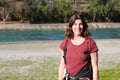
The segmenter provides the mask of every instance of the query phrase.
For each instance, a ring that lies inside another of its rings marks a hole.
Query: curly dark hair
[[[74,37],[74,34],[72,30],[72,27],[76,19],[80,19],[81,20],[83,25],[83,29],[80,36],[84,37],[88,37],[91,36],[90,32],[88,30],[88,26],[86,22],[84,20],[81,14],[77,12],[75,13],[71,16],[71,17],[69,21],[68,27],[67,27],[65,35],[67,35],[65,36],[71,39],[75,38]]]

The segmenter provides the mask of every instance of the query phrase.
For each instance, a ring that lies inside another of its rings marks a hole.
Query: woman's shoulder
[[[70,40],[71,39],[67,37],[63,39],[61,43],[60,48],[63,50],[66,44],[66,42]]]
[[[62,44],[65,44],[67,40],[68,41],[71,39],[67,37],[62,40]]]
[[[69,38],[67,37],[62,40],[64,41],[72,40]]]
[[[91,42],[95,42],[94,39],[93,39],[89,37],[90,38],[86,38],[86,41]]]

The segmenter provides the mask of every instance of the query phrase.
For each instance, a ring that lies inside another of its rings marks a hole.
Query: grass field
[[[13,58],[9,59],[0,58],[0,80],[57,80],[58,69],[59,61],[59,57],[26,57],[28,58],[12,59]],[[118,65],[114,68],[110,68],[104,69],[101,68],[99,71],[99,80],[120,80],[120,63],[116,63],[115,65]],[[113,65],[115,64],[110,64]]]

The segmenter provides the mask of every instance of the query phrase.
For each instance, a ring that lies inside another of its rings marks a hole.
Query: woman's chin
[[[77,36],[78,36],[82,35],[79,33],[74,34]]]

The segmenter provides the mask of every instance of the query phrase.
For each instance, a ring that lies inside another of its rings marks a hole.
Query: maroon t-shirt
[[[84,42],[82,44],[78,45],[74,45],[71,41],[71,39],[67,38],[65,38],[62,42],[60,46],[60,47],[63,51],[65,46],[66,40],[68,40],[68,42],[66,46],[67,50],[66,61],[67,62],[66,67],[67,72],[73,75],[76,75],[79,71],[85,67],[90,65],[90,64],[89,60],[86,60],[87,56],[84,52],[85,52],[87,48],[86,47],[87,42],[88,44],[88,49],[90,53],[92,53],[98,51],[98,48],[94,40],[90,38],[86,38]]]

